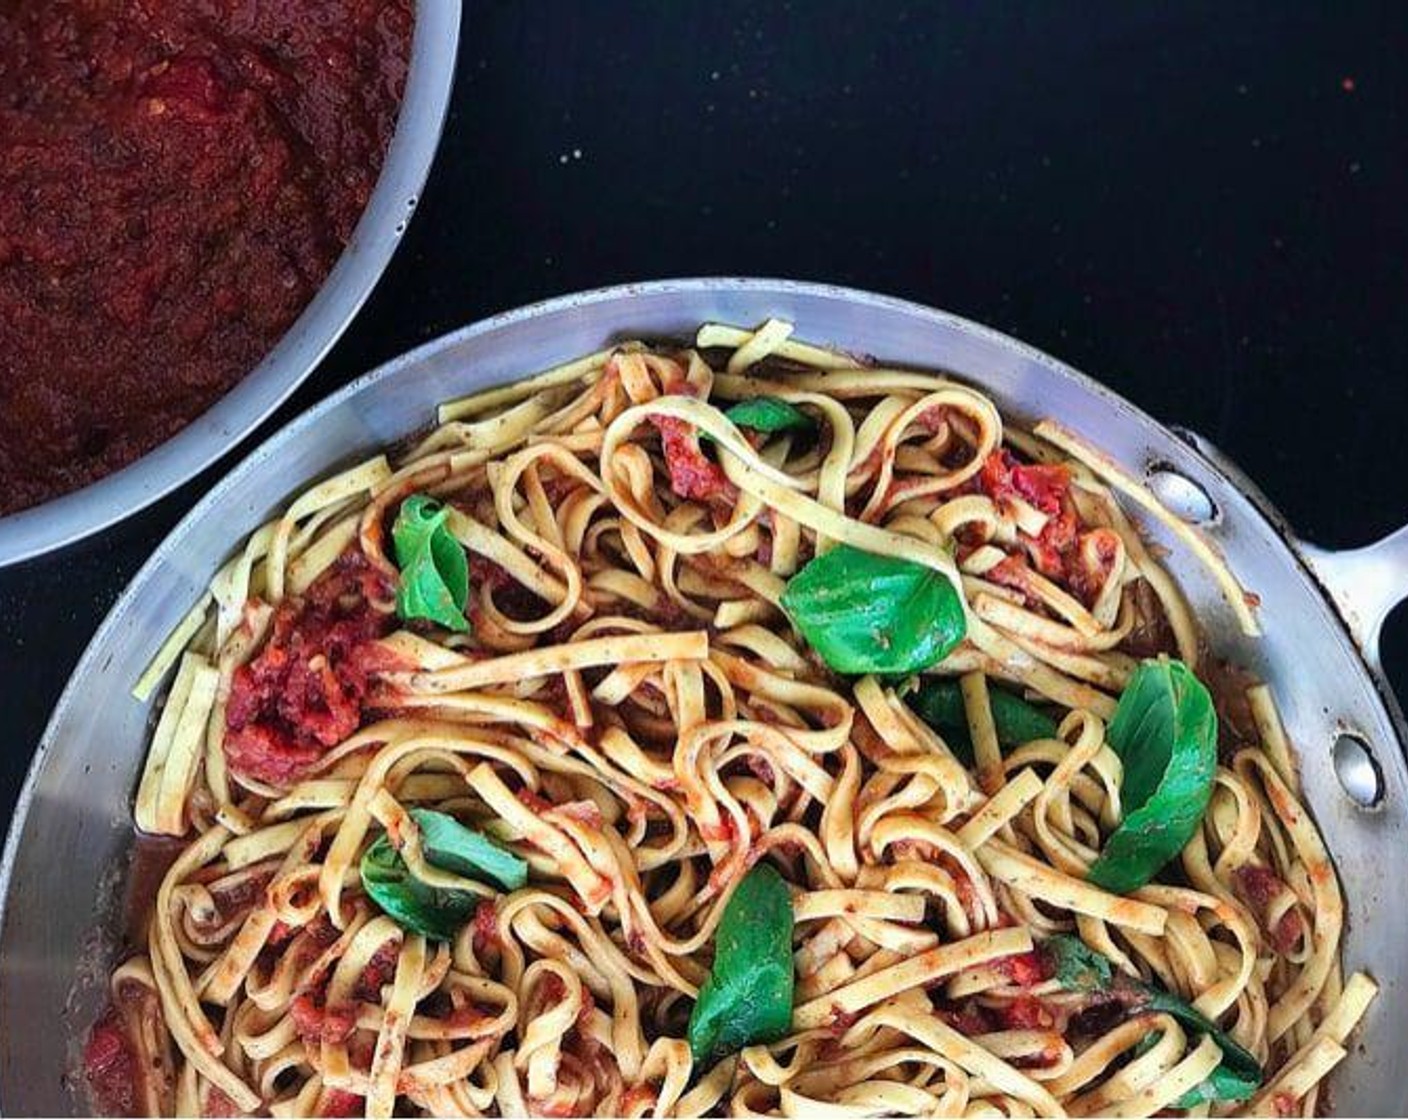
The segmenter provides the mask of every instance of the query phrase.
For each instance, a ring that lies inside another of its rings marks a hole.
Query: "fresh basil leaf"
[[[1188,1111],[1196,1106],[1221,1100],[1232,1101],[1244,1100],[1254,1093],[1259,1084],[1256,1080],[1248,1084],[1246,1079],[1231,1070],[1220,1063],[1204,1080],[1180,1096],[1170,1107]],[[1143,1036],[1129,1052],[1131,1059],[1139,1058],[1154,1048],[1162,1040],[1163,1032],[1154,1031]]]
[[[405,929],[437,940],[450,941],[475,911],[480,897],[475,891],[432,886],[416,878],[387,835],[382,835],[368,849],[361,860],[360,873],[364,891],[379,907]],[[441,870],[467,876],[491,878],[506,889],[517,889],[527,883],[527,863],[486,837],[466,828],[449,815],[422,809],[412,809],[411,814],[420,829],[423,852],[428,863]]]
[[[387,836],[383,835],[368,848],[361,861],[360,874],[364,892],[402,928],[435,940],[450,941],[473,914],[478,904],[479,898],[471,891],[432,887],[416,879]]]
[[[1249,1099],[1261,1084],[1263,1075],[1260,1065],[1254,1056],[1211,1020],[1180,998],[1164,990],[1145,985],[1148,994],[1144,1009],[1167,1013],[1190,1031],[1210,1035],[1222,1051],[1222,1060],[1209,1077],[1179,1098],[1174,1107],[1187,1110],[1200,1103],[1215,1101],[1237,1102]]]
[[[768,864],[758,864],[743,879],[726,906],[715,935],[715,956],[710,973],[701,989],[689,1021],[687,1035],[696,1068],[701,1069],[746,1046],[773,1041],[785,1035],[790,1028],[793,1007],[794,971],[792,952],[793,910],[789,888],[775,868]]]
[[[937,571],[911,561],[867,552],[842,543],[812,560],[789,580],[781,599],[783,609],[808,642],[834,671],[851,674],[915,672],[936,663],[961,641],[967,629],[962,603],[951,582]]]
[[[957,758],[970,768],[976,762],[960,683],[953,678],[925,680],[906,700],[917,715],[940,733]],[[1036,739],[1055,737],[1058,725],[1046,714],[1020,698],[1000,689],[989,688],[989,700],[999,745],[1008,749]]]
[[[1263,1081],[1260,1071],[1254,1076],[1229,1064],[1226,1048],[1222,1062],[1201,1082],[1178,1098],[1171,1107],[1187,1111],[1201,1104],[1215,1102],[1243,1102],[1253,1097]]]
[[[489,877],[506,890],[517,890],[527,883],[528,865],[525,861],[490,838],[466,827],[453,817],[433,810],[412,809],[411,813],[420,830],[422,848],[427,862],[436,868],[475,878]]]
[[[1124,764],[1121,785],[1124,819],[1107,840],[1102,853],[1087,873],[1089,881],[1107,890],[1124,894],[1145,884],[1185,846],[1199,826],[1210,800],[1216,767],[1217,719],[1208,690],[1180,660],[1146,660],[1136,669],[1107,728],[1107,739]]]
[[[1111,962],[1075,936],[1060,934],[1041,941],[1040,950],[1052,967],[1054,979],[1067,991],[1107,995],[1122,1000],[1131,1010],[1164,1012],[1194,1034],[1209,1034],[1222,1051],[1222,1060],[1206,1079],[1179,1098],[1173,1107],[1187,1110],[1198,1104],[1215,1101],[1238,1102],[1248,1100],[1262,1083],[1263,1073],[1255,1057],[1215,1023],[1179,997],[1161,988],[1115,971]]]
[[[809,431],[815,429],[816,424],[813,418],[796,406],[780,398],[769,396],[758,396],[739,402],[726,410],[725,416],[738,427],[746,427],[760,432],[771,433],[782,431]]]
[[[1050,964],[1054,978],[1068,991],[1083,992],[1108,992],[1114,980],[1114,967],[1106,957],[1089,947],[1080,938],[1067,934],[1058,934],[1041,941],[1040,950]]]
[[[394,554],[402,575],[397,594],[397,613],[404,619],[427,619],[457,632],[469,629],[463,612],[468,596],[468,562],[463,548],[447,527],[448,510],[440,503],[424,494],[407,497],[402,503],[392,529]]]

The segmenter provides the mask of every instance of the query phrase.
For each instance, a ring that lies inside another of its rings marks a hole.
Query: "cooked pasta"
[[[1270,689],[1217,663],[1186,603],[1125,510],[1162,516],[1154,497],[1058,424],[1015,429],[979,389],[942,375],[876,366],[791,340],[787,323],[751,330],[706,324],[691,350],[623,344],[513,385],[444,405],[434,430],[308,489],[239,549],[137,685],[144,697],[170,679],[134,804],[138,830],[180,839],[135,954],[112,973],[112,1005],[90,1035],[87,1066],[100,1106],[156,1114],[569,1116],[1314,1114],[1375,984],[1340,970],[1344,904],[1329,857],[1304,803]],[[1245,631],[1258,629],[1253,609],[1209,543],[1173,520],[1192,555],[1212,567]]]

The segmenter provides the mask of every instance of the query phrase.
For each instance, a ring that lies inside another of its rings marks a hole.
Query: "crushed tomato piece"
[[[391,598],[390,581],[358,552],[347,553],[311,585],[304,596],[287,598],[276,610],[269,639],[253,660],[235,670],[226,713],[225,755],[233,773],[284,789],[319,761],[327,751],[359,729],[374,673],[396,667],[392,658],[375,641],[391,630],[395,616],[372,605]]]
[[[664,416],[651,416],[651,421],[660,433],[662,450],[670,477],[672,490],[683,499],[708,502],[718,499],[731,499],[736,496],[736,489],[727,479],[720,465],[708,458],[701,449],[697,433],[692,425],[676,417]]]
[[[1050,963],[1039,950],[1032,950],[1027,952],[1000,958],[992,963],[1016,985],[1022,987],[1032,987],[1050,978],[1052,974]]]
[[[986,572],[984,577],[994,583],[1011,588],[1026,597],[1031,594],[1031,585],[1029,579],[1030,569],[1025,556],[1013,554],[1009,555]]]
[[[1067,557],[1074,549],[1078,535],[1076,518],[1072,511],[1064,509],[1049,518],[1037,538],[1023,537],[1022,542],[1038,572],[1050,579],[1069,581]]]
[[[1000,505],[1018,496],[1051,518],[1061,513],[1070,483],[1070,470],[1063,465],[1025,464],[1017,462],[1010,452],[1000,448],[989,454],[978,475],[981,490]]]
[[[1036,538],[1023,534],[1021,539],[1035,569],[1046,578],[1063,580],[1067,577],[1068,557],[1077,544],[1078,522],[1069,502],[1070,470],[1063,465],[1019,463],[1006,449],[997,449],[985,460],[977,477],[978,488],[1002,508],[1018,497],[1046,515],[1047,521]]]

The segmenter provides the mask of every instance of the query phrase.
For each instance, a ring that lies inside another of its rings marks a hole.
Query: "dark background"
[[[455,97],[438,160],[401,249],[357,323],[293,401],[218,467],[127,524],[63,553],[0,574],[0,823],[7,817],[34,746],[74,662],[126,581],[195,498],[256,441],[343,382],[422,340],[492,312],[567,291],[642,278],[715,274],[783,276],[858,285],[945,308],[1012,333],[1099,378],[1161,419],[1203,432],[1244,466],[1305,537],[1334,547],[1365,543],[1408,520],[1408,326],[1408,5],[1192,4],[907,5],[875,3],[523,4],[467,3]],[[1400,615],[1385,634],[1385,659],[1401,696],[1408,685],[1408,627]]]

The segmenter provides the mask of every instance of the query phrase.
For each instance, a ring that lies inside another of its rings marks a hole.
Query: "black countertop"
[[[1045,4],[1038,6],[716,2],[707,4],[468,3],[457,86],[441,152],[403,246],[354,327],[290,404],[218,466],[148,512],[81,546],[0,574],[0,823],[7,817],[50,710],[80,652],[129,577],[198,495],[258,440],[342,383],[416,343],[481,316],[551,295],[625,280],[707,274],[788,276],[862,286],[942,307],[1010,332],[1092,374],[1163,420],[1202,431],[1244,466],[1304,536],[1333,547],[1365,543],[1408,521],[1408,326],[1408,7],[1391,5]],[[1385,634],[1385,662],[1401,696],[1408,685],[1408,627],[1400,615]]]

